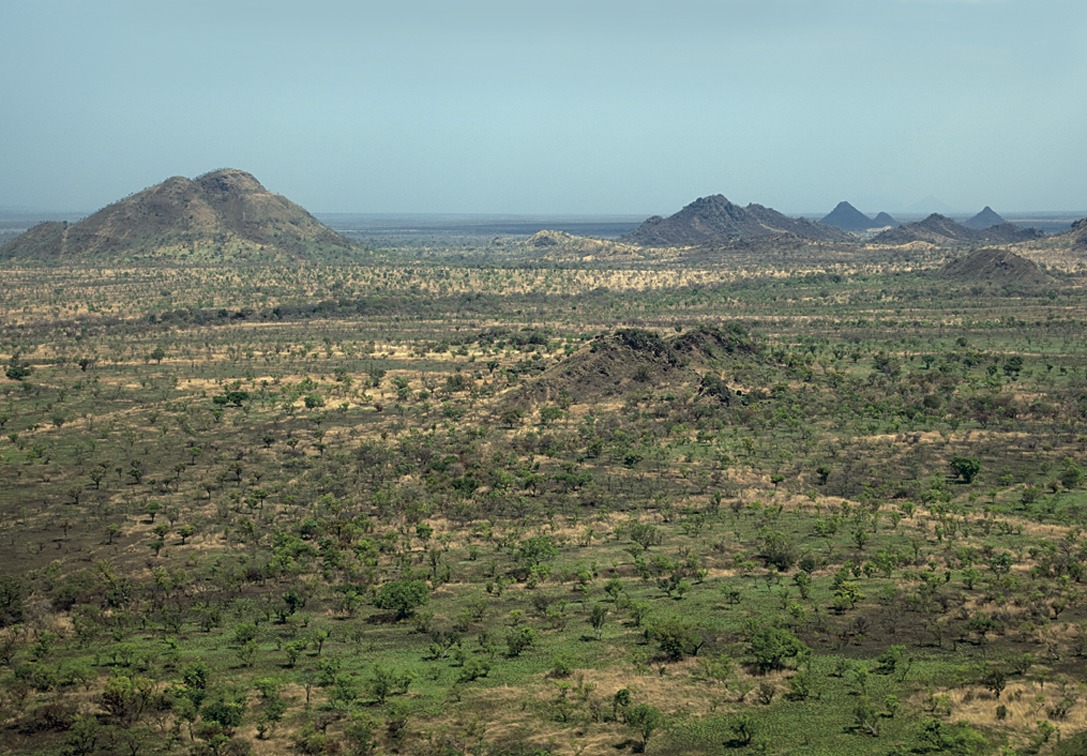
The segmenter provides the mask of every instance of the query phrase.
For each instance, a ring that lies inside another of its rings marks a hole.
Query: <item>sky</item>
[[[311,0],[0,0],[0,207],[88,212],[175,175],[193,177],[224,166],[249,171],[268,188],[317,213],[670,214],[701,195],[717,194],[794,213],[828,212],[842,199],[867,212],[919,209],[926,203],[958,211],[1087,211],[1087,2],[1075,0]]]

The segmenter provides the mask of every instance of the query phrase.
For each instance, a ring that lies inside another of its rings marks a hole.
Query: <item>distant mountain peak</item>
[[[941,200],[931,195],[913,204],[907,209],[909,213],[924,214],[929,214],[933,213],[948,214],[952,212],[951,208]]]
[[[822,225],[832,226],[847,231],[863,231],[879,226],[866,215],[862,213],[847,201],[841,201],[831,212],[819,221]]]
[[[965,227],[979,230],[986,229],[1005,223],[1005,219],[993,210],[990,206],[986,205],[980,212],[962,223]]]

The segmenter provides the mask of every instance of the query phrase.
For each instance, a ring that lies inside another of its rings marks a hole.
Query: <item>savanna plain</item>
[[[808,754],[1081,754],[1087,751],[1087,598],[1083,528],[1087,511],[1087,295],[1083,254],[1025,250],[1051,277],[1044,286],[938,276],[955,251],[918,248],[818,253],[732,249],[685,257],[630,255],[547,259],[519,244],[463,241],[395,244],[326,262],[217,258],[90,265],[5,263],[0,273],[0,612],[0,751],[13,753]]]

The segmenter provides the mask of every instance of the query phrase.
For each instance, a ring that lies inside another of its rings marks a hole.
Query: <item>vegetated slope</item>
[[[1044,237],[1037,244],[1029,245],[1029,248],[1045,252],[1052,252],[1063,249],[1074,253],[1077,251],[1087,249],[1087,218],[1083,218],[1072,223],[1070,227],[1065,231]],[[1073,254],[1075,260],[1081,259]]]
[[[1047,266],[1050,271],[1059,271],[1075,275],[1082,270],[1087,254],[1087,217],[1072,223],[1069,229],[1062,232],[1045,236],[1028,243],[1012,245],[1010,248],[1034,261]]]
[[[914,242],[925,242],[939,246],[962,244],[987,244],[1009,243],[1033,240],[1042,236],[1041,232],[1034,228],[1022,229],[1012,223],[1005,223],[982,230],[968,228],[943,215],[933,213],[923,220],[915,223],[906,224],[879,234],[872,239],[873,243],[893,245],[906,244]]]
[[[1071,239],[1074,246],[1079,247],[1087,248],[1087,217],[1073,223],[1069,232],[1067,232]]]
[[[623,328],[597,337],[584,349],[546,370],[535,380],[514,392],[507,400],[507,406],[524,407],[562,399],[572,404],[594,404],[641,395],[652,389],[688,390],[693,397],[709,397],[715,402],[728,404],[741,394],[728,386],[721,373],[729,373],[739,362],[763,361],[761,346],[737,323],[719,327],[704,325],[685,333],[667,339],[653,331],[637,328]]]
[[[734,241],[762,237],[790,235],[818,241],[843,241],[849,239],[849,235],[839,229],[821,225],[805,219],[791,218],[770,208],[755,204],[741,207],[731,202],[720,194],[697,199],[670,217],[653,216],[620,240],[646,246],[702,246],[727,244]]]
[[[978,230],[986,229],[1006,223],[1005,219],[996,212],[992,210],[990,206],[985,206],[981,211],[969,219],[963,221],[962,225],[968,228]]]
[[[1053,283],[1053,279],[1039,268],[1037,264],[1021,256],[1006,250],[980,249],[960,258],[951,261],[939,271],[939,276],[952,280],[990,286],[1039,286]]]
[[[445,743],[493,754],[586,744],[586,753],[630,753],[631,731],[648,712],[659,725],[650,753],[772,752],[793,754],[995,753],[1022,746],[1050,719],[1066,744],[1083,728],[1081,633],[1085,622],[1082,440],[1083,290],[1035,298],[988,296],[949,310],[945,289],[896,275],[858,276],[839,287],[826,277],[766,280],[707,291],[697,318],[724,312],[756,322],[772,360],[745,351],[742,334],[609,334],[595,347],[645,367],[626,393],[555,423],[557,406],[499,430],[485,413],[535,366],[566,364],[586,328],[611,329],[616,316],[671,323],[689,286],[668,297],[632,291],[603,310],[561,293],[515,297],[493,309],[418,318],[415,284],[448,285],[448,270],[429,266],[398,285],[408,301],[384,315],[253,326],[231,317],[213,330],[161,322],[159,297],[146,297],[144,317],[115,319],[124,300],[98,300],[124,277],[89,267],[80,271],[13,270],[0,328],[21,352],[8,366],[31,374],[0,380],[4,396],[0,586],[6,669],[0,680],[0,734],[8,752],[101,752],[432,752]],[[262,308],[268,280],[299,291],[314,277],[314,266],[282,265],[260,280],[231,268],[134,270],[123,291],[225,280],[230,288],[208,293],[237,307]],[[309,298],[362,295],[397,271],[385,268],[352,280],[330,275]],[[523,271],[486,267],[477,278],[490,291],[513,290]],[[86,301],[108,305],[86,319],[25,318]],[[739,721],[758,735],[750,749],[733,742]],[[567,332],[557,339],[533,325],[543,320]],[[728,384],[726,407],[706,376]]]
[[[259,253],[262,258],[296,256],[318,251],[343,252],[352,249],[352,243],[332,231],[297,204],[264,188],[251,174],[235,169],[219,169],[194,179],[174,177],[106,207],[77,223],[44,222],[0,248],[0,258],[56,261],[137,257],[185,257],[225,253],[244,254]]]
[[[863,231],[873,228],[877,228],[887,224],[877,222],[859,211],[847,201],[842,201],[828,214],[819,221],[822,225],[831,226],[848,231]]]

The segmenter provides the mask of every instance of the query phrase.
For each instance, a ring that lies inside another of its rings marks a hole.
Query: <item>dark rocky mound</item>
[[[748,332],[740,325],[732,323],[717,327],[702,325],[692,330],[674,337],[668,342],[673,354],[677,355],[680,362],[692,361],[703,364],[738,356],[751,357],[760,357],[763,353],[762,348]]]
[[[111,205],[74,224],[51,222],[39,224],[0,249],[0,257],[49,261],[74,261],[136,256],[166,256],[210,250],[258,252],[267,257],[279,255],[297,256],[317,251],[347,251],[354,246],[290,200],[267,191],[252,175],[236,169],[222,169],[195,178],[174,177]]]
[[[963,221],[962,225],[968,228],[978,230],[986,229],[1006,223],[1005,219],[995,212],[989,206],[985,206],[981,211],[969,219]]]
[[[981,230],[968,228],[940,214],[932,214],[923,220],[915,223],[907,224],[882,232],[871,240],[878,244],[900,245],[915,242],[924,242],[939,246],[947,246],[967,244],[995,244],[1027,241],[1039,238],[1043,234],[1034,228],[1022,229],[1013,224],[1007,223]]]
[[[848,235],[838,229],[821,225],[805,219],[796,219],[755,203],[744,207],[733,204],[720,194],[698,199],[670,217],[653,216],[620,240],[644,246],[704,246],[728,244],[738,240],[785,235],[820,241],[841,241],[849,239]]]
[[[881,212],[877,214],[873,220],[873,228],[880,228],[897,226],[900,224],[892,216],[885,212]]]
[[[939,271],[941,277],[960,282],[985,286],[1008,287],[1032,287],[1048,285],[1054,283],[1053,279],[1039,268],[1034,262],[1014,253],[1003,250],[981,249],[950,262]]]
[[[886,225],[882,223],[878,223],[859,211],[847,201],[842,201],[827,215],[820,220],[820,224],[831,226],[848,231],[864,231]]]
[[[511,406],[543,404],[565,396],[572,404],[594,404],[641,395],[664,386],[674,389],[686,387],[698,396],[711,396],[714,402],[730,403],[734,394],[720,378],[720,373],[741,362],[759,361],[763,359],[763,349],[741,326],[731,324],[722,327],[702,326],[671,338],[665,338],[656,332],[637,328],[620,329],[597,337],[585,348],[545,371],[536,379],[517,390],[510,399]]]

